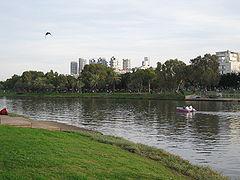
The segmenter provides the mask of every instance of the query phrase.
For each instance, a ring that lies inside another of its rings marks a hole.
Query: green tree
[[[84,84],[85,84],[85,88],[92,90],[94,90],[99,89],[97,90],[103,89],[101,90],[106,89],[106,86],[108,82],[108,78],[109,72],[113,71],[111,70],[113,69],[99,64],[91,64],[89,65],[85,65],[85,66],[81,74],[81,79]]]
[[[92,90],[96,90],[98,88],[100,80],[101,80],[100,77],[100,75],[96,74],[91,74],[90,81],[90,86]]]
[[[5,89],[4,84],[4,82],[0,81],[0,90],[4,90]]]
[[[116,71],[115,73],[112,69],[111,71],[108,71],[108,81],[109,85],[111,85],[113,89],[113,92],[115,92],[115,86],[121,82],[121,77],[120,76],[116,74]]]
[[[10,90],[13,90],[17,81],[21,78],[21,77],[15,74],[11,77],[12,78],[7,79],[4,84],[5,84],[5,87]]]
[[[139,92],[142,92],[143,88],[144,78],[144,70],[140,69],[139,69],[138,70],[132,73],[130,77],[130,81],[129,85],[131,89],[136,90]]]
[[[232,73],[229,73],[221,75],[219,83],[218,87],[219,86],[226,89],[231,88],[239,88],[240,82],[240,74]]]
[[[179,89],[180,85],[185,79],[186,74],[185,72],[186,68],[186,64],[183,62],[177,59],[171,59],[167,61],[164,64],[158,63],[157,67],[155,71],[157,76],[157,79],[158,87],[163,90],[174,90]]]
[[[156,76],[156,74],[154,70],[152,69],[154,68],[149,68],[144,70],[143,71],[143,75],[144,77],[143,78],[145,83],[147,83],[148,89],[149,94],[151,91],[151,85],[154,80],[155,80]]]
[[[218,68],[219,67],[218,58],[216,55],[206,54],[203,57],[199,56],[194,59],[190,60],[191,63],[190,68],[191,73],[190,76],[188,76],[189,81],[193,82],[194,85],[198,87],[205,88],[214,86],[218,85],[220,78],[220,76]]]

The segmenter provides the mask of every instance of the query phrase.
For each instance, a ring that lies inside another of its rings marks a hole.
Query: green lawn
[[[72,132],[58,132],[43,130],[2,126],[0,126],[0,180],[19,180],[32,179],[36,180],[51,179],[65,179],[69,180],[88,179],[161,179],[166,180],[170,179],[175,180],[181,179],[218,180],[225,180],[226,178],[208,168],[195,166],[191,165],[189,162],[162,150],[144,145],[136,144],[121,138],[82,131]]]
[[[174,179],[189,179],[162,165],[158,162],[127,151],[115,146],[102,143],[93,140],[87,137],[72,133],[60,132],[23,128],[0,126],[0,180],[15,180],[19,179],[23,180],[30,179],[38,180],[49,179],[66,179],[70,180],[85,179]]]

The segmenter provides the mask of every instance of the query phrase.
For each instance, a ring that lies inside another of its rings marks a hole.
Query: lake
[[[216,102],[204,101],[198,102],[159,100],[107,99],[93,98],[60,98],[16,97],[0,97],[0,108],[6,107],[11,112],[24,115],[35,120],[44,120],[57,121],[102,132],[104,134],[123,137],[134,142],[141,143],[163,149],[171,153],[178,155],[194,164],[204,166],[209,166],[213,169],[223,174],[232,178],[240,178],[240,103],[236,102]],[[190,104],[199,111],[195,113],[180,113],[176,111],[176,106],[181,106]]]

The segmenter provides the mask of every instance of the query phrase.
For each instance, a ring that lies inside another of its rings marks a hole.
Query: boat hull
[[[186,108],[180,107],[175,108],[180,112],[187,112],[185,113],[196,112],[192,110],[191,111],[184,109]]]

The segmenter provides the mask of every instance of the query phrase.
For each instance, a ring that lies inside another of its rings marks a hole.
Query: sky
[[[71,61],[77,61],[79,57],[86,59],[104,57],[108,60],[113,56],[120,59],[127,58],[131,59],[131,67],[141,66],[141,62],[144,57],[149,57],[151,66],[156,67],[157,62],[163,63],[167,60],[176,58],[188,64],[190,60],[198,56],[208,53],[214,54],[215,52],[228,50],[240,52],[240,13],[239,9],[240,5],[240,0],[130,0],[43,0],[39,1],[33,0],[0,0],[0,81],[5,80],[15,74],[21,75],[23,71],[34,70],[46,72],[52,70],[62,74],[69,74]],[[44,36],[47,31],[51,32],[53,36]]]

